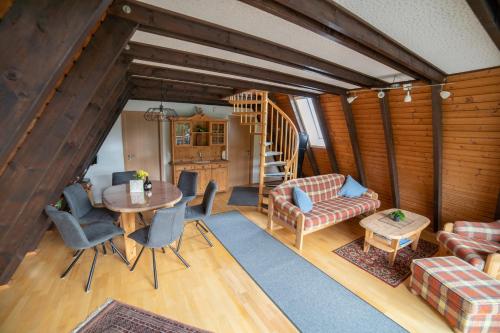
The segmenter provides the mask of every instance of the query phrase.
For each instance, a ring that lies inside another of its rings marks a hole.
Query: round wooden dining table
[[[129,184],[116,185],[106,188],[103,193],[103,202],[107,209],[121,213],[121,226],[124,231],[124,244],[126,257],[130,261],[136,257],[136,242],[128,238],[128,235],[136,230],[136,214],[142,212],[154,210],[162,208],[171,207],[181,200],[182,194],[178,187],[168,182],[156,181],[152,181],[152,190],[149,192],[130,192]]]

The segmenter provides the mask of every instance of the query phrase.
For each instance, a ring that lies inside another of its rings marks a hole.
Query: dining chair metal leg
[[[61,274],[60,278],[64,278],[71,270],[75,264],[80,258],[82,254],[83,254],[85,250],[77,250],[74,256],[74,258],[70,264],[65,271]]]
[[[130,271],[134,271],[135,268],[145,248],[145,246],[143,246],[136,259],[136,260],[130,270]]]
[[[137,214],[139,217],[139,221],[142,225],[147,226],[147,222],[146,224],[143,214],[140,212],[137,213]]]
[[[73,257],[77,257],[76,256],[80,253],[78,252],[82,250],[77,250],[73,252]]]
[[[151,248],[152,253],[153,265],[154,283],[154,288],[157,289],[158,289],[157,271],[156,264],[155,253],[155,249],[153,248]]]
[[[105,244],[103,241],[102,245],[103,255],[107,255],[106,246],[105,248]]]
[[[117,249],[111,239],[109,242],[114,253],[118,254],[118,255],[127,266],[131,265],[130,264],[130,263],[121,252]]]
[[[165,247],[161,247],[161,249],[164,255],[166,253],[165,249],[163,248]]]
[[[184,231],[183,231],[180,236],[178,240],[177,239],[176,251],[179,252],[181,247],[183,236]]]
[[[85,292],[87,292],[91,289],[90,288],[93,276],[97,258],[98,252],[97,247],[94,247],[94,256],[93,260],[89,274],[87,282],[85,289]]]
[[[213,245],[209,239],[207,237],[203,231],[199,226],[197,222],[195,225],[198,230],[200,233],[204,238],[206,240],[210,247],[213,247]]]
[[[205,223],[201,221],[203,220],[197,220],[196,223],[198,225],[203,229],[205,233],[208,233],[209,232],[208,228],[203,224]]]
[[[187,268],[191,267],[190,266],[187,262],[178,252],[178,251],[171,246],[169,244],[169,247],[172,251],[181,261],[186,267]]]

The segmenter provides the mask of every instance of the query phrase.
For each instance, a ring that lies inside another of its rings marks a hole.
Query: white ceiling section
[[[447,73],[450,74],[498,66],[500,65],[500,52],[468,5],[465,0],[333,0],[337,3],[415,53]]]
[[[203,20],[265,39],[315,56],[379,79],[391,82],[397,74],[396,81],[402,81],[411,80],[412,78],[372,59],[306,29],[239,1],[231,0],[141,0],[142,2]],[[280,70],[277,64],[273,63],[276,70]]]
[[[181,40],[141,31],[136,31],[131,39],[133,41],[189,52],[250,65],[281,72],[313,80],[330,84],[349,89],[356,89],[358,86],[331,78],[317,73],[303,70],[248,56],[220,49]]]
[[[138,60],[140,59],[134,59],[133,62],[136,63],[160,67],[182,70],[188,72],[192,72],[196,73],[207,74],[217,76],[224,78],[229,78],[265,84],[271,85],[273,86],[289,88],[317,94],[322,93],[321,91],[299,87],[283,84],[261,80],[244,77],[233,75],[227,74],[223,74],[216,72],[209,71],[180,66],[171,65],[160,63],[148,61]]]

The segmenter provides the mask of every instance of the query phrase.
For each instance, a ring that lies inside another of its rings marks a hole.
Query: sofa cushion
[[[339,197],[340,196],[351,198],[361,197],[365,192],[366,193],[368,189],[360,184],[353,178],[349,175],[348,175],[344,184],[338,193]]]
[[[375,210],[380,206],[380,201],[364,197],[354,198],[338,197],[334,199],[316,202],[313,210],[305,214],[305,219],[304,228],[305,230],[318,227],[325,224],[334,224],[354,217],[367,212]]]
[[[438,241],[454,255],[464,260],[478,269],[483,270],[485,263],[485,257],[489,254],[500,251],[500,243],[485,240],[473,239],[450,232],[440,231],[437,236]]]
[[[293,190],[293,202],[303,213],[307,213],[313,209],[313,204],[306,192],[305,192],[298,187],[294,187]]]
[[[488,223],[484,222],[478,222],[458,221],[454,222],[453,227],[453,232],[468,238],[479,239],[490,241],[500,242],[500,220]]]

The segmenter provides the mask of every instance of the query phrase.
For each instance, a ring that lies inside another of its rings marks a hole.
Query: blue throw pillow
[[[344,184],[338,193],[339,196],[342,196],[350,198],[354,198],[359,197],[365,193],[368,189],[364,187],[355,180],[349,175],[348,175]]]
[[[293,203],[304,213],[306,213],[312,210],[313,206],[313,204],[307,193],[303,191],[300,187],[294,187],[292,191]]]

